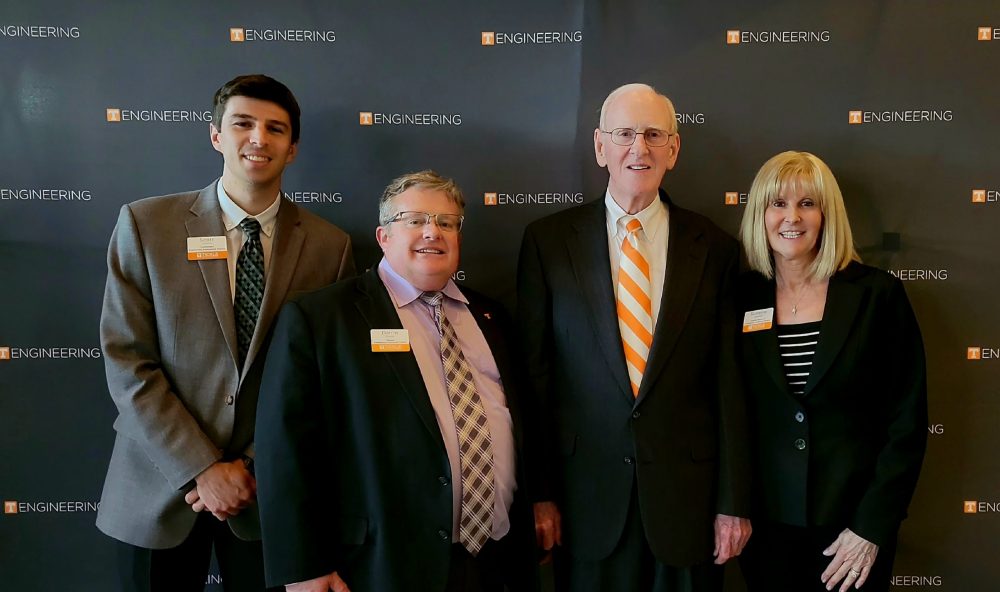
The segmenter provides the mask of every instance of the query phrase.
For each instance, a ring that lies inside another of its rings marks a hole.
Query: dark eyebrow
[[[229,116],[233,119],[250,120],[256,121],[257,118],[249,114],[238,113],[234,113]],[[275,120],[265,120],[265,123],[269,125],[278,125],[284,127],[290,127],[290,124],[279,120]]]

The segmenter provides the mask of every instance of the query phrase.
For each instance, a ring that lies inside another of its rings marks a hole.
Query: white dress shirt
[[[217,184],[217,192],[226,234],[228,255],[227,259],[232,300],[235,300],[235,278],[237,261],[240,252],[248,237],[239,225],[247,217],[256,219],[262,228],[259,237],[263,251],[265,280],[268,274],[273,236],[276,224],[276,218],[281,202],[280,192],[273,203],[261,213],[255,216],[250,216],[228,196],[224,189],[221,178]]]
[[[650,266],[651,298],[652,316],[654,331],[659,313],[663,294],[669,237],[669,213],[665,203],[658,198],[643,210],[633,215],[628,214],[613,198],[608,190],[605,199],[607,213],[607,226],[608,242],[611,266],[611,276],[616,298],[618,289],[618,275],[623,241],[627,235],[626,226],[631,217],[640,220],[642,228],[637,237],[644,244],[642,251]]]

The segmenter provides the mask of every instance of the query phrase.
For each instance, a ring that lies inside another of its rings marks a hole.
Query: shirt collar
[[[247,213],[229,197],[224,188],[220,177],[217,183],[217,193],[226,232],[233,230],[244,218],[251,217],[258,221],[265,236],[271,237],[276,224],[276,218],[281,202],[280,192],[273,203],[261,213],[255,216],[251,216]]]
[[[393,269],[384,256],[378,265],[378,272],[390,295],[397,308],[401,308],[418,299],[424,291],[415,287]],[[441,292],[449,298],[468,305],[468,301],[450,277],[447,283]]]
[[[625,232],[626,218],[637,218],[642,225],[643,234],[647,240],[654,240],[657,235],[666,224],[668,217],[667,207],[661,199],[657,198],[645,208],[636,214],[630,215],[613,199],[608,188],[605,198],[605,203],[607,211],[607,222],[610,233],[614,236],[619,236]]]

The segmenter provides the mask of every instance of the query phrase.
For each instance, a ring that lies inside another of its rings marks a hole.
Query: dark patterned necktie
[[[247,237],[238,258],[235,277],[235,297],[234,304],[239,360],[239,367],[243,367],[255,329],[263,297],[265,280],[263,250],[259,237],[261,227],[257,220],[248,217],[239,223]]]
[[[475,557],[491,535],[493,526],[494,494],[494,469],[491,437],[484,407],[477,391],[473,376],[459,343],[453,327],[444,314],[442,304],[443,294],[439,292],[424,292],[420,298],[432,307],[440,338],[440,351],[448,394],[458,437],[461,474],[462,496],[460,522],[460,543]]]

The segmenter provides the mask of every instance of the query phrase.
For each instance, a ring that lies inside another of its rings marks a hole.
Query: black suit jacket
[[[307,580],[336,570],[353,591],[443,590],[447,579],[452,528],[452,477],[444,443],[417,362],[412,353],[372,353],[370,346],[370,329],[403,328],[384,284],[373,269],[360,276],[291,300],[282,310],[267,359],[258,408],[256,469],[267,582],[272,586]],[[507,349],[505,314],[498,305],[464,288],[472,312],[493,352],[514,423],[516,452],[520,452],[522,441],[517,403],[517,387],[524,372],[517,372]],[[531,588],[534,536],[529,506],[516,496],[510,513],[511,531],[503,541],[511,590]]]
[[[745,407],[735,354],[736,327],[733,294],[738,263],[738,244],[701,215],[671,205],[665,194],[661,196],[669,208],[669,243],[664,292],[646,372],[637,398],[631,393],[617,318],[603,198],[532,223],[526,230],[520,254],[518,285],[518,315],[530,368],[536,412],[532,413],[530,482],[534,501],[557,500],[563,515],[563,539],[571,553],[583,559],[601,559],[610,553],[621,536],[634,485],[637,489],[643,524],[652,552],[661,562],[681,566],[709,561],[714,545],[713,521],[716,514],[748,515],[748,468],[745,438]]]
[[[804,395],[792,396],[782,369],[775,329],[742,334],[742,358],[748,387],[755,446],[755,516],[794,525],[846,527],[880,546],[894,538],[915,488],[926,445],[928,420],[927,416],[925,359],[920,331],[901,282],[885,272],[855,262],[831,278],[817,347]],[[775,283],[752,271],[741,276],[741,303],[744,311],[775,307]]]

